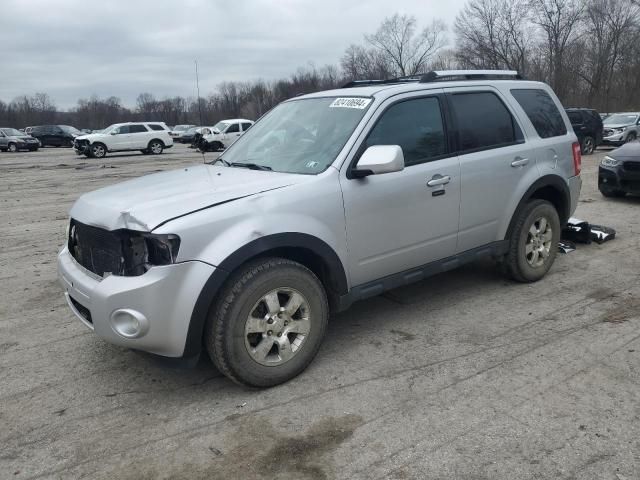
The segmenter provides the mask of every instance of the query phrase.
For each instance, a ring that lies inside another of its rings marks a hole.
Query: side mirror
[[[115,135],[119,132],[113,131],[112,131],[111,130],[110,135]]]
[[[367,176],[402,171],[405,165],[403,152],[401,147],[397,145],[376,145],[368,148],[362,155],[351,173],[354,178],[363,178]]]

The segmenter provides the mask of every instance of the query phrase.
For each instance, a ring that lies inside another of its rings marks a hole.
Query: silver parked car
[[[620,146],[626,143],[632,142],[640,138],[640,112],[629,112],[627,113],[616,113],[609,116],[603,121],[603,145],[607,145]]]
[[[150,175],[82,195],[72,207],[67,242],[58,257],[59,276],[70,308],[86,326],[108,342],[171,357],[196,358],[204,347],[220,371],[240,384],[263,387],[285,382],[303,371],[318,352],[331,314],[361,300],[487,256],[496,258],[512,278],[523,283],[540,280],[554,263],[561,228],[576,207],[581,186],[579,144],[561,104],[547,84],[520,80],[514,71],[451,71],[386,81],[353,82],[343,88],[296,97],[275,107],[213,163]]]
[[[0,128],[0,150],[3,151],[15,152],[22,150],[37,151],[40,146],[40,142],[35,138],[16,129],[12,128]]]

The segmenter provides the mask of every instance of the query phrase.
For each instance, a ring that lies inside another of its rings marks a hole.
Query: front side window
[[[143,133],[147,132],[147,129],[142,125],[130,125],[129,128],[129,133]]]
[[[459,149],[463,152],[476,151],[507,146],[522,141],[523,137],[521,131],[510,112],[498,96],[491,92],[466,92],[452,94],[449,98],[458,131]]]
[[[248,130],[251,126],[252,124],[248,122],[244,123],[242,123],[242,127],[243,131],[244,131]]]
[[[239,124],[235,123],[233,124],[231,124],[225,133],[236,133],[240,131],[239,126]]]
[[[582,117],[580,113],[578,112],[567,112],[567,114],[572,124],[579,124],[583,123]]]
[[[382,115],[368,136],[365,142],[366,147],[377,145],[397,145],[402,148],[406,167],[407,166],[423,163],[447,153],[447,142],[438,98],[432,97],[407,100],[395,104],[389,107]]]
[[[222,155],[221,159],[228,164],[244,165],[255,164],[275,171],[304,174],[317,174],[327,169],[336,158],[372,103],[372,98],[356,97],[339,98],[331,97],[323,97],[291,100],[278,105],[255,124],[243,135]]]
[[[547,92],[541,89],[512,89],[511,93],[516,100],[525,112],[533,125],[536,131],[541,138],[548,138],[565,135],[567,131],[564,121],[553,99],[549,96]]]
[[[126,134],[130,133],[130,127],[127,125],[123,125],[119,127],[118,127],[113,130],[113,134],[114,133],[118,135]]]

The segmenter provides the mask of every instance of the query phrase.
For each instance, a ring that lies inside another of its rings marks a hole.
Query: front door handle
[[[511,166],[515,168],[523,167],[529,163],[529,159],[527,158],[521,158],[519,157],[515,159],[515,160],[511,162]]]
[[[448,184],[451,180],[451,177],[446,175],[445,176],[438,174],[437,174],[432,177],[432,179],[427,182],[427,186],[430,187],[434,187]]]

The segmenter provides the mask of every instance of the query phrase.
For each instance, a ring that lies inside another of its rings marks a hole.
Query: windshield
[[[100,132],[99,133],[107,134],[111,132],[114,128],[118,127],[121,124],[112,124]],[[95,132],[93,133],[97,133],[99,132]]]
[[[191,127],[188,125],[176,125],[173,130],[176,131],[184,131]]]
[[[65,125],[61,125],[60,128],[64,131],[68,133],[83,134],[79,130],[74,127]]]
[[[638,118],[638,115],[630,114],[614,114],[604,120],[603,125],[628,125],[635,124]]]
[[[346,98],[325,98],[291,100],[279,105],[248,130],[222,157],[229,164],[256,164],[278,172],[306,174],[318,174],[330,166],[364,115],[372,99],[360,97]]]
[[[212,127],[212,130],[218,133],[222,132],[226,129],[229,124],[221,121]]]
[[[16,129],[12,128],[3,128],[1,129],[4,134],[8,136],[25,136],[26,134]]]

